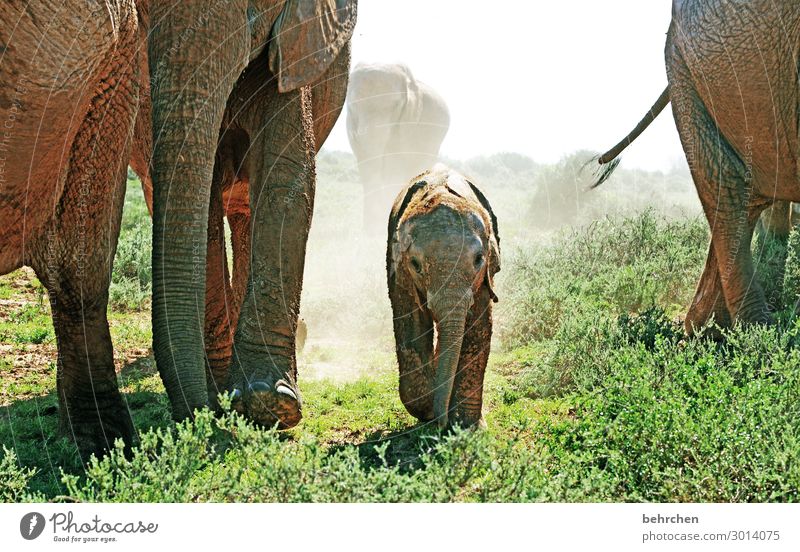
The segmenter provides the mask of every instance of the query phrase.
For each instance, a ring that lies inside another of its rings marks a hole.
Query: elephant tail
[[[667,86],[658,99],[638,124],[627,136],[611,149],[596,159],[601,168],[599,168],[596,176],[596,180],[591,187],[596,188],[606,181],[612,174],[619,164],[618,156],[635,140],[644,132],[670,102],[669,87]]]

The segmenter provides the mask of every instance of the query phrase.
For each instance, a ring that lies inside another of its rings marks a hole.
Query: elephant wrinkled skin
[[[250,219],[249,275],[235,330],[232,364],[223,387],[232,391],[235,405],[258,423],[290,428],[301,419],[301,404],[296,379],[295,339],[306,244],[312,215],[315,178],[315,143],[311,84],[318,82],[346,49],[355,26],[356,4],[354,0],[230,0],[211,2],[151,2],[148,59],[151,81],[153,144],[151,171],[153,194],[153,342],[156,362],[177,419],[189,417],[195,409],[210,405],[204,355],[207,250],[221,235],[221,189],[236,178],[248,180]]]
[[[0,275],[28,264],[48,291],[58,349],[57,386],[60,431],[73,438],[83,453],[99,452],[111,446],[117,437],[131,442],[134,427],[118,389],[107,317],[108,287],[120,226],[131,134],[140,95],[138,53],[139,20],[133,0],[99,2],[0,2],[0,216]]]
[[[671,100],[677,127],[703,209],[711,228],[712,238],[705,267],[685,322],[687,332],[692,333],[712,318],[723,327],[737,321],[745,323],[768,323],[772,322],[763,291],[755,278],[751,249],[753,231],[762,211],[776,201],[800,201],[798,119],[800,96],[797,61],[800,54],[800,12],[793,3],[764,0],[737,2],[674,0],[672,22],[668,32],[665,53],[669,86],[651,111],[628,137],[600,159],[601,164],[613,162],[600,177],[598,184],[605,180],[616,165],[615,157],[646,127]],[[781,225],[788,225],[788,217],[781,216]]]
[[[210,403],[215,407],[217,394],[230,387],[242,390],[240,382],[228,382],[235,335],[249,280],[252,236],[249,181],[253,178],[259,151],[253,149],[249,137],[270,131],[268,126],[262,126],[264,117],[271,112],[271,96],[263,81],[268,70],[265,56],[254,61],[236,85],[226,108],[216,154],[209,212],[206,266],[206,285],[204,338],[207,366],[206,377]],[[311,108],[315,149],[321,148],[330,133],[343,107],[349,68],[349,46],[345,46],[332,64],[319,80],[310,86]],[[149,102],[142,101],[130,164],[141,177],[146,202],[152,214],[153,192],[149,169],[152,147]],[[224,236],[223,218],[227,218],[231,232],[233,267],[229,267]],[[297,349],[302,350],[307,330],[305,323],[299,318],[294,335]]]
[[[132,443],[133,425],[118,389],[106,312],[111,268],[119,232],[128,160],[152,192],[153,237],[153,350],[177,420],[189,416],[224,387],[238,393],[237,406],[258,423],[288,427],[300,420],[300,402],[296,387],[295,335],[305,249],[314,197],[314,156],[342,109],[349,70],[349,41],[356,19],[354,0],[235,0],[168,2],[161,0],[127,0],[54,3],[42,0],[29,3],[5,2],[0,5],[0,111],[4,124],[0,147],[0,274],[30,265],[49,292],[58,349],[57,378],[61,429],[74,438],[83,454],[106,451],[118,437]],[[221,220],[227,212],[234,235],[234,282],[228,282]],[[237,355],[228,371],[233,342]]]
[[[482,404],[483,380],[489,354],[492,328],[492,302],[497,300],[492,287],[493,277],[500,269],[499,239],[496,218],[487,200],[474,185],[455,172],[440,165],[416,178],[396,198],[388,224],[387,275],[400,375],[399,386],[401,399],[409,413],[422,421],[436,420],[439,426],[482,424]],[[437,337],[434,349],[434,327]]]

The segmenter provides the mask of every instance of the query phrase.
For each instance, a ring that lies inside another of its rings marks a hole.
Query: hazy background
[[[672,220],[699,216],[700,209],[669,108],[623,155],[622,167],[601,189],[589,190],[593,172],[582,167],[596,153],[611,148],[631,130],[652,105],[667,84],[663,51],[671,13],[671,0],[563,0],[559,2],[525,2],[518,0],[409,0],[401,5],[378,0],[360,0],[358,22],[353,39],[352,62],[402,62],[409,66],[416,77],[436,89],[450,106],[451,126],[440,151],[444,162],[470,177],[485,193],[498,216],[505,267],[541,249],[560,235],[611,217],[629,217],[650,209]],[[317,160],[318,173],[315,212],[308,244],[301,314],[309,324],[309,344],[301,360],[304,377],[352,378],[392,364],[393,342],[384,268],[386,238],[381,231],[367,236],[361,229],[362,190],[347,137],[344,111]],[[513,277],[504,269],[495,283],[501,297],[495,321],[501,326],[506,322]]]
[[[521,152],[539,163],[554,163],[566,154],[582,149],[607,150],[632,129],[667,85],[663,52],[671,11],[671,0],[562,0],[558,2],[525,2],[518,0],[408,0],[400,4],[376,0],[361,0],[353,45],[353,66],[360,61],[406,62],[418,78],[439,90],[450,106],[452,123],[441,152],[447,157],[459,159],[505,151]],[[639,140],[624,153],[625,167],[667,171],[686,166],[670,110],[666,110]],[[344,113],[324,148],[349,152]]]

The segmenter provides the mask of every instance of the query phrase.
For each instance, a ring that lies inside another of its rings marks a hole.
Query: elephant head
[[[493,277],[500,267],[497,222],[487,201],[476,187],[454,172],[440,166],[422,175],[398,197],[389,225],[388,271],[401,375],[401,397],[411,413],[423,419],[434,419],[443,428],[455,417],[460,424],[473,425],[481,420],[482,386],[491,333],[491,302],[497,299],[493,289]],[[437,337],[435,348],[430,356],[434,325]]]
[[[151,173],[153,192],[153,332],[155,357],[177,420],[191,415],[194,409],[208,404],[203,348],[203,338],[208,217],[214,159],[226,105],[237,81],[252,61],[268,56],[268,70],[262,69],[264,81],[275,78],[280,94],[295,94],[301,103],[299,89],[319,79],[348,43],[355,24],[356,0],[247,0],[181,1],[149,0],[149,14],[152,25],[148,42],[153,142]],[[287,163],[301,172],[305,159],[287,159]],[[303,128],[301,121],[286,121],[285,128]],[[274,120],[289,116],[276,112]]]

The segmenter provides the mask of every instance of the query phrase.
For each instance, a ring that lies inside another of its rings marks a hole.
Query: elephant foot
[[[120,403],[120,406],[109,412],[105,412],[101,414],[96,411],[90,412],[65,412],[64,408],[60,407],[61,415],[59,426],[60,433],[75,443],[84,462],[94,455],[100,458],[113,448],[116,439],[123,439],[126,451],[130,451],[131,446],[135,445],[135,432],[129,412],[124,405]]]
[[[480,411],[476,417],[473,413],[465,413],[456,411],[450,413],[448,428],[458,427],[464,429],[486,429],[487,425],[481,412]]]
[[[705,294],[698,292],[689,309],[684,320],[684,328],[687,336],[692,337],[701,332],[713,339],[719,339],[722,335],[721,328],[729,328],[732,324],[730,315],[720,293],[713,295],[711,293]]]
[[[736,321],[746,326],[758,325],[771,326],[775,324],[775,319],[766,308],[761,309],[757,309],[753,311],[746,312],[742,312],[737,315]]]
[[[244,393],[240,387],[234,387],[232,394],[232,404],[234,409],[249,419],[260,425],[267,427],[277,426],[280,430],[289,429],[297,425],[302,420],[302,411],[299,393],[287,381],[280,379],[273,386],[262,380],[256,380],[250,383]]]

